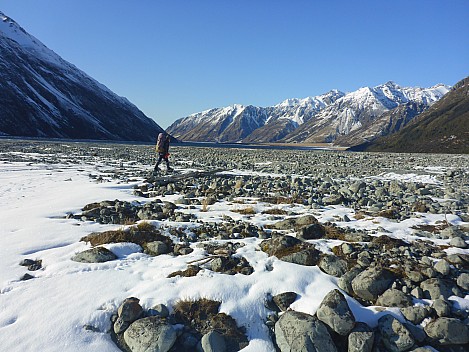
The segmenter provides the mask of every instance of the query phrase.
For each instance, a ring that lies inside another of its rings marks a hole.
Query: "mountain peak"
[[[391,80],[389,81],[388,81],[384,84],[377,87],[386,87],[390,88],[397,89],[401,88],[398,84]]]
[[[118,96],[107,88],[70,63],[64,60],[27,32],[11,18],[0,12],[0,47],[2,54],[0,58],[0,86],[2,105],[0,112],[0,135],[64,138],[153,141],[155,137],[163,129],[126,99]]]
[[[36,56],[40,56],[42,60],[46,60],[55,64],[61,64],[63,61],[60,56],[55,53],[36,38],[27,32],[16,22],[11,18],[0,12],[0,38],[4,37],[5,38],[13,41],[24,50],[30,51]]]

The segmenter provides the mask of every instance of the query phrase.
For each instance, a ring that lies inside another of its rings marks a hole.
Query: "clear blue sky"
[[[453,84],[469,74],[469,0],[318,0],[138,0],[0,0],[0,9],[54,51],[120,95],[126,97],[165,128],[177,119],[202,110],[234,104],[267,106],[276,104],[287,98],[319,95],[333,89],[352,91],[364,86],[374,86],[392,80],[403,86],[431,86],[438,83]]]

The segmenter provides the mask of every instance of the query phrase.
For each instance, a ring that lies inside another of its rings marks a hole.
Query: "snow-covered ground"
[[[118,256],[117,260],[96,264],[77,263],[70,259],[73,255],[90,247],[79,239],[93,232],[122,228],[124,225],[104,225],[65,218],[67,213],[79,213],[84,205],[104,200],[151,201],[133,195],[133,186],[142,180],[124,183],[118,180],[95,182],[88,174],[99,174],[99,167],[85,158],[80,164],[0,161],[0,350],[8,351],[118,351],[108,332],[111,328],[110,318],[125,297],[138,297],[144,309],[163,302],[170,308],[177,300],[205,298],[221,301],[221,311],[231,315],[239,325],[245,327],[250,343],[243,351],[261,352],[274,350],[265,321],[269,312],[264,305],[266,294],[276,294],[287,291],[297,292],[300,298],[290,307],[295,310],[314,314],[325,295],[336,286],[337,279],[324,273],[317,266],[307,267],[281,261],[259,250],[260,239],[252,238],[233,240],[246,243],[237,253],[248,260],[255,271],[250,275],[226,275],[204,270],[194,277],[167,278],[168,274],[186,268],[188,263],[203,257],[203,250],[194,246],[191,254],[175,257],[170,255],[148,256],[135,244],[114,244],[105,246]],[[418,224],[433,224],[444,219],[443,215],[423,214],[419,217],[397,222],[382,218],[354,220],[354,210],[341,206],[332,206],[314,209],[302,206],[285,204],[277,206],[301,214],[314,214],[320,222],[329,221],[344,225],[340,220],[346,215],[352,220],[347,226],[379,232],[391,231],[396,238],[413,239],[410,226]],[[248,205],[224,202],[217,202],[202,213],[198,207],[181,211],[192,212],[201,219],[212,222],[221,221],[223,214],[259,225],[272,223],[271,219],[261,212],[268,206],[262,203],[251,204],[255,209],[255,215],[247,216],[232,212]],[[351,298],[347,298],[356,319],[374,326],[385,312],[400,316],[399,309],[386,310],[364,307]],[[25,258],[42,260],[42,269],[31,273],[36,278],[24,281],[19,279],[28,271],[18,263]],[[376,176],[386,178],[415,179],[421,182],[435,182],[433,175],[419,170],[419,174]],[[313,241],[325,253],[341,241]],[[456,225],[462,223],[458,216],[448,215],[447,220]],[[457,299],[459,306],[469,306],[469,297]],[[178,197],[172,194],[167,200],[173,201]],[[234,169],[231,173],[247,173]],[[441,239],[438,243],[449,242]]]

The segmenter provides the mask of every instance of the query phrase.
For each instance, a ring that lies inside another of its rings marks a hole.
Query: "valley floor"
[[[21,141],[1,140],[0,145],[0,339],[3,351],[119,351],[109,332],[112,328],[111,317],[125,298],[137,297],[145,310],[162,303],[171,309],[180,300],[212,299],[221,302],[220,310],[234,318],[239,326],[244,326],[249,343],[242,351],[274,351],[271,332],[265,323],[273,313],[265,304],[266,296],[293,291],[297,296],[290,309],[314,315],[326,294],[337,287],[339,278],[326,273],[319,265],[305,266],[281,260],[260,250],[261,243],[274,236],[300,237],[300,230],[275,227],[282,219],[313,215],[322,225],[342,229],[351,236],[387,236],[410,244],[411,257],[413,243],[427,243],[439,256],[425,255],[433,266],[441,259],[454,254],[468,255],[469,209],[469,157],[465,155],[364,154],[328,151],[215,149],[177,146],[170,150],[174,174],[151,175],[154,161],[153,146]],[[92,247],[79,239],[91,233],[133,227],[134,221],[116,224],[93,221],[81,215],[86,204],[117,200],[139,206],[158,200],[175,204],[174,216],[159,220],[145,219],[175,242],[184,241],[193,251],[184,255],[148,255],[135,243],[111,243],[104,246],[116,255],[117,259],[101,263],[82,263],[71,260],[74,255]],[[198,243],[240,244],[234,256],[245,258],[253,270],[248,276],[240,273],[233,275],[213,271],[209,263],[199,265],[199,274],[191,277],[169,275],[210,256]],[[390,314],[401,321],[405,320],[398,308],[380,306],[346,294],[346,298],[356,320],[375,328],[383,315]],[[345,242],[355,243],[343,238],[322,238],[304,239],[324,254],[331,255]],[[461,294],[446,298],[464,319],[469,309],[469,292],[459,287]],[[453,281],[468,268],[452,265],[448,276]],[[413,297],[413,305],[432,305],[432,297]],[[413,287],[403,279],[396,286],[409,295]],[[41,264],[39,269],[19,265],[26,258]],[[458,232],[463,240],[456,247],[453,234]],[[196,229],[207,226],[205,233]]]

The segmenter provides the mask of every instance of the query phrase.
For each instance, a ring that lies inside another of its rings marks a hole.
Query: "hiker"
[[[163,133],[159,133],[156,145],[156,151],[158,154],[158,159],[155,166],[154,171],[154,172],[158,172],[159,170],[159,165],[163,159],[164,160],[165,160],[167,168],[167,171],[173,171],[169,164],[169,148],[170,138],[166,133],[162,132]]]

